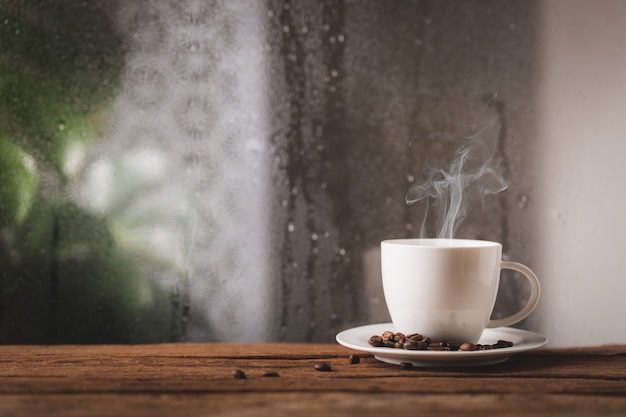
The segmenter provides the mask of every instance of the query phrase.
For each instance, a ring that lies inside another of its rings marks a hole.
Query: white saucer
[[[541,348],[548,343],[548,338],[540,334],[524,330],[506,327],[491,329],[485,329],[479,341],[482,345],[494,344],[499,340],[506,340],[514,343],[514,347],[479,351],[428,351],[410,350],[381,347],[373,347],[367,342],[372,335],[380,335],[387,330],[394,331],[393,323],[379,323],[348,329],[337,334],[336,339],[339,344],[352,349],[372,353],[377,360],[384,362],[399,365],[403,362],[411,362],[414,366],[425,367],[451,367],[489,365],[506,361],[511,355]]]

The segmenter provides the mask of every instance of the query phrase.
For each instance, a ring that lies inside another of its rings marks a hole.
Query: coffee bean
[[[353,354],[349,356],[349,363],[352,364],[359,364],[360,362],[360,358],[358,355],[354,354]]]
[[[236,379],[246,379],[247,377],[244,371],[240,370],[237,369],[232,372],[233,377]]]
[[[381,336],[384,342],[385,341],[394,340],[394,333],[390,331],[386,331],[384,332],[383,332],[382,336]]]
[[[280,376],[278,372],[273,371],[269,371],[262,374],[263,377],[278,377]]]
[[[399,333],[399,332],[394,334],[394,339],[397,343],[398,342],[404,343],[407,339],[407,338],[403,333]]]
[[[396,342],[392,340],[388,340],[384,341],[384,346],[387,347],[392,348],[396,348]]]
[[[384,347],[385,345],[384,341],[383,341],[381,336],[377,335],[375,335],[371,337],[370,338],[368,341],[369,344],[374,347]]]
[[[426,350],[427,348],[427,344],[422,341],[421,340],[417,341],[409,339],[403,344],[403,348],[409,350]]]
[[[432,342],[428,345],[427,349],[429,350],[436,351],[445,351],[449,350],[449,347],[444,345],[447,345],[447,343],[437,342]]]
[[[410,362],[401,362],[400,365],[401,368],[407,370],[413,369],[413,364]]]
[[[494,348],[499,349],[513,346],[513,343],[505,340],[500,340],[495,344],[493,346]]]
[[[464,351],[472,351],[476,350],[476,345],[472,344],[474,343],[467,342],[465,343],[464,343],[459,346],[459,350]]]
[[[326,372],[330,371],[332,370],[332,366],[330,364],[326,363],[316,363],[314,367],[317,371]]]
[[[407,335],[399,332],[385,331],[380,335],[374,335],[367,341],[371,346],[378,347],[386,347],[399,349],[414,350],[451,351],[463,351],[486,350],[507,348],[515,345],[511,341],[500,340],[496,343],[488,345],[474,344],[469,342],[461,343],[446,341],[447,340],[433,341],[430,338],[419,333],[414,333]]]

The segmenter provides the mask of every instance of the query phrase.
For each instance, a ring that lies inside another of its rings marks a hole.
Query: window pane
[[[380,283],[378,243],[384,238],[437,235],[451,201],[445,198],[406,204],[407,192],[419,193],[430,172],[452,172],[459,149],[479,150],[464,166],[464,173],[484,169],[472,194],[463,196],[468,215],[452,227],[455,236],[497,240],[516,251],[516,231],[510,231],[511,207],[518,207],[520,194],[494,193],[502,181],[524,171],[535,79],[535,11],[533,2],[403,0],[399,1],[201,1],[101,2],[25,0],[2,5],[0,145],[1,222],[0,255],[2,263],[0,343],[201,341],[225,340],[332,341],[339,330],[355,325],[388,320]],[[516,308],[525,293],[513,285],[505,287],[497,315]]]

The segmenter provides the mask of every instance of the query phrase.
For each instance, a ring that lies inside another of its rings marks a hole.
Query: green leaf
[[[32,157],[11,141],[9,137],[0,131],[0,226],[10,226],[22,222],[28,213],[34,199],[37,183],[37,179],[35,163]]]
[[[115,96],[124,64],[125,52],[122,41],[100,2],[47,0],[0,0],[0,110],[0,128],[39,163],[54,168],[64,182],[76,172],[84,145],[98,136],[97,116]]]

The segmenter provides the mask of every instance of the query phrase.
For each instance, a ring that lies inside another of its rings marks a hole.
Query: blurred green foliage
[[[34,162],[30,156],[25,152],[6,135],[0,131],[0,227],[8,227],[22,222],[28,213],[34,198],[36,187],[36,175]]]
[[[113,343],[173,341],[184,332],[184,306],[177,291],[163,289],[150,277],[161,264],[152,265],[140,256],[121,247],[112,235],[110,218],[86,212],[70,200],[67,187],[80,161],[74,154],[98,139],[105,114],[118,88],[125,57],[123,41],[116,33],[102,1],[54,0],[0,0],[0,343]]]
[[[108,105],[116,89],[124,62],[124,53],[122,40],[115,32],[110,20],[97,1],[55,0],[0,0],[0,120],[2,129],[41,164],[50,164],[63,178],[67,174],[64,170],[65,151],[75,142],[84,143],[95,139],[95,115]]]

